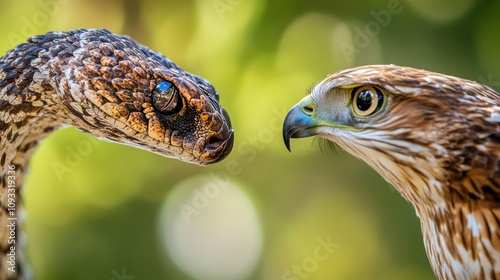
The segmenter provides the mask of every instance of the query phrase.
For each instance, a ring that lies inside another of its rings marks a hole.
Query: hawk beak
[[[291,153],[290,144],[290,138],[302,138],[317,135],[316,129],[319,124],[313,117],[311,113],[312,111],[305,110],[304,102],[301,102],[290,109],[284,121],[283,128],[283,139],[286,147]]]

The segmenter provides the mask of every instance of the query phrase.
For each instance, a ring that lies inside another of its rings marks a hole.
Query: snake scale
[[[22,254],[23,238],[19,238],[20,231],[22,198],[20,192],[26,170],[33,151],[39,141],[61,126],[70,125],[99,138],[134,146],[165,156],[200,165],[208,165],[224,159],[232,149],[234,136],[228,114],[220,105],[218,95],[213,86],[204,79],[184,71],[170,60],[125,36],[118,36],[104,29],[83,29],[64,32],[52,32],[31,38],[25,43],[19,45],[0,58],[0,209],[0,249],[2,253],[0,264],[0,279],[23,279],[28,277]]]

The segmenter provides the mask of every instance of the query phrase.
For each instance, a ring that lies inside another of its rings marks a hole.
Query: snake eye
[[[382,106],[384,102],[385,95],[377,88],[372,86],[362,86],[353,89],[352,94],[352,107],[355,114],[361,117],[364,117],[372,115],[378,111]]]
[[[152,97],[153,103],[154,108],[163,114],[168,115],[173,114],[177,112],[181,109],[182,103],[181,96],[177,87],[170,82],[166,81],[163,81],[158,84],[153,91]]]

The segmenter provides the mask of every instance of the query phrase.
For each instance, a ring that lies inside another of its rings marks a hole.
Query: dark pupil
[[[363,90],[363,91],[359,93],[357,100],[357,106],[361,111],[365,111],[369,109],[371,106],[373,99],[373,94],[371,91],[367,90]]]

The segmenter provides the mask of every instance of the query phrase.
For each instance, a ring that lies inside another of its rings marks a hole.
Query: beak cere
[[[317,135],[316,130],[317,124],[315,120],[308,114],[303,111],[300,103],[291,108],[286,117],[283,126],[283,138],[285,145],[290,152],[290,138],[302,138]]]

